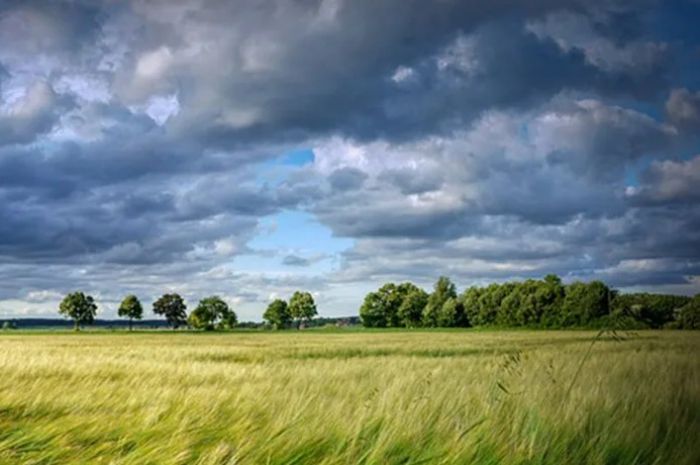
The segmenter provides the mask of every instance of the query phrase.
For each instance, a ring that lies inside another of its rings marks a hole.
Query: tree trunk
[[[129,320],[129,331],[132,331],[132,324],[133,318],[130,317]]]
[[[74,320],[74,331],[79,331],[80,329],[80,324],[79,320]]]

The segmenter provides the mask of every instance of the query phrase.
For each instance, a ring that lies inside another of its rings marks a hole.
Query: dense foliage
[[[693,298],[688,300],[674,315],[675,319],[672,326],[681,329],[700,329],[700,294],[696,294]]]
[[[691,299],[685,296],[655,294],[643,293],[637,293],[633,294],[621,294],[613,301],[613,311],[632,318],[651,328],[660,328],[677,319],[679,310],[687,305]],[[694,300],[700,300],[697,296]]]
[[[176,329],[181,326],[184,326],[187,322],[186,306],[182,298],[179,294],[173,293],[175,294],[165,294],[153,303],[153,312],[158,315],[164,316],[173,329]]]
[[[67,295],[60,304],[59,313],[66,317],[71,318],[74,322],[75,330],[79,330],[82,324],[91,324],[94,320],[97,311],[97,307],[92,296],[84,294],[83,292],[75,292]]]
[[[612,324],[638,328],[652,328],[673,327],[691,329],[700,327],[700,296],[693,297],[644,293],[630,294],[620,294],[600,281],[576,282],[565,285],[557,275],[547,275],[541,280],[530,279],[525,281],[493,284],[484,287],[472,286],[459,295],[454,284],[446,277],[440,277],[430,295],[411,283],[394,284],[388,283],[366,296],[358,314],[365,327],[457,327],[486,325],[540,327],[592,327]]]
[[[411,326],[419,326],[422,318],[422,309],[427,304],[428,294],[411,283],[405,283],[398,285],[390,283],[381,287],[378,291],[369,293],[366,297],[360,311],[360,315],[366,326],[374,327]]]
[[[308,292],[296,291],[290,299],[288,306],[289,313],[290,315],[296,323],[298,328],[310,321],[314,317],[317,315],[317,310],[315,302],[312,295]]]
[[[282,329],[287,327],[292,323],[292,319],[287,302],[281,299],[274,299],[268,306],[263,315],[264,320],[275,329]]]
[[[213,330],[216,328],[223,329],[230,329],[237,325],[237,316],[227,303],[217,296],[211,296],[201,300],[195,310],[189,315],[188,320],[189,325],[196,329]]]
[[[118,316],[128,318],[129,320],[129,330],[132,330],[132,324],[134,319],[138,320],[142,319],[143,315],[143,309],[141,304],[138,298],[134,295],[127,295],[121,303],[118,312]]]

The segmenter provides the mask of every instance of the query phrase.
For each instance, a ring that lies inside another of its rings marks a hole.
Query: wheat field
[[[78,333],[17,333],[0,335],[0,464],[209,464],[700,464],[700,334],[696,332],[642,332],[626,335],[622,340],[580,331],[312,331],[204,333],[115,333],[97,331]]]

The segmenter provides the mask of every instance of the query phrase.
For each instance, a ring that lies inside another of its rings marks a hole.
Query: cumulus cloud
[[[615,17],[607,17],[597,18],[568,11],[561,11],[548,14],[545,18],[527,22],[527,29],[543,40],[552,40],[564,51],[581,50],[587,62],[603,70],[611,72],[632,71],[642,75],[651,72],[657,72],[667,57],[667,43],[656,41],[649,41],[638,39],[620,43],[615,36],[607,36],[600,33],[601,26],[609,28],[609,24],[595,24],[600,21],[608,23]]]
[[[644,174],[641,186],[628,189],[628,196],[636,202],[649,202],[657,204],[690,204],[700,202],[700,154],[686,161],[678,161],[668,160],[654,162]]]
[[[672,90],[666,104],[666,112],[671,122],[683,129],[692,130],[697,130],[700,126],[700,91],[694,93],[684,88]]]
[[[594,216],[618,214],[624,210],[622,178],[625,169],[640,158],[668,145],[673,132],[644,114],[591,100],[571,101],[557,97],[554,101],[528,113],[492,112],[479,119],[470,129],[454,133],[450,136],[397,144],[374,142],[367,144],[345,140],[332,139],[316,148],[315,166],[321,174],[339,169],[362,169],[372,173],[361,192],[347,189],[325,197],[316,203],[316,213],[339,233],[349,235],[438,235],[442,237],[464,234],[480,215],[511,215],[535,223],[559,223],[579,214]]]
[[[60,112],[70,108],[70,100],[60,98],[49,84],[44,81],[38,81],[24,89],[11,101],[0,102],[0,146],[4,145],[33,142],[38,136],[48,133],[59,120]]]

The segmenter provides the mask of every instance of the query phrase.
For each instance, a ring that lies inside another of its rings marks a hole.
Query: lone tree
[[[67,295],[60,304],[59,313],[65,317],[73,319],[74,323],[74,328],[77,332],[83,324],[93,324],[97,310],[97,306],[94,302],[92,296],[86,295],[82,292],[75,292]]]
[[[190,315],[187,322],[195,329],[213,330],[216,326],[221,329],[229,329],[235,326],[237,322],[237,317],[234,311],[218,296],[211,296],[201,300],[196,308]]]
[[[265,320],[276,329],[286,328],[291,322],[292,318],[290,314],[287,302],[281,299],[276,299],[269,304],[263,315],[264,320]]]
[[[170,325],[175,329],[187,323],[186,306],[181,296],[176,293],[171,294],[166,294],[159,298],[153,305],[153,312],[158,315],[164,316]]]
[[[317,315],[317,307],[311,294],[307,292],[297,291],[292,296],[289,303],[289,312],[292,318],[297,321],[297,328],[300,328],[301,322],[305,320],[310,321],[313,317]]]
[[[118,316],[125,317],[129,319],[129,331],[133,330],[132,329],[132,323],[134,319],[141,320],[143,316],[143,309],[141,304],[138,298],[134,295],[127,295],[121,303],[118,312]]]

